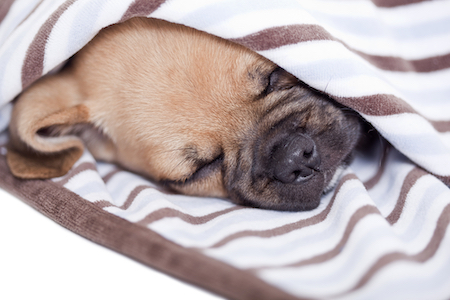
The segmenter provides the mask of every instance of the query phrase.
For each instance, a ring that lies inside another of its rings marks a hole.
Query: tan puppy
[[[348,162],[360,133],[360,124],[356,115],[346,113],[329,98],[309,88],[294,77],[265,58],[234,43],[182,26],[155,19],[134,18],[124,23],[111,26],[103,30],[71,60],[59,74],[42,78],[21,94],[15,106],[10,127],[11,140],[7,157],[12,173],[20,178],[49,178],[64,175],[80,156],[85,145],[97,159],[117,163],[128,169],[145,175],[176,191],[191,195],[226,197],[239,204],[271,209],[290,210],[312,209],[319,204],[320,196],[335,183],[338,170]]]

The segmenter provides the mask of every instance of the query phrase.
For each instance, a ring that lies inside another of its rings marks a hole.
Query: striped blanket
[[[8,139],[6,132],[12,101],[21,91],[41,76],[57,68],[92,39],[101,28],[137,16],[147,16],[184,24],[239,43],[265,56],[310,85],[360,113],[382,136],[378,145],[366,153],[359,154],[331,193],[324,195],[319,208],[306,212],[282,212],[240,207],[220,199],[208,199],[165,194],[149,181],[110,164],[96,162],[87,151],[67,175],[51,180],[18,180],[12,177],[5,164],[5,147],[0,150],[0,186],[16,195],[55,221],[85,237],[160,270],[232,299],[450,299],[450,164],[450,1],[396,0],[191,0],[1,0],[0,5],[0,83],[0,144],[5,145]]]

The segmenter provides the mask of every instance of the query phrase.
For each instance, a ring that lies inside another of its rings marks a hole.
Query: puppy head
[[[348,112],[326,96],[308,87],[293,76],[261,56],[240,46],[195,30],[166,22],[146,19],[133,19],[121,25],[116,25],[104,30],[76,56],[60,76],[42,80],[30,89],[19,99],[11,127],[12,138],[18,150],[24,143],[29,148],[42,152],[34,137],[49,130],[33,129],[19,121],[25,106],[22,102],[48,102],[48,96],[42,96],[41,90],[46,89],[65,106],[57,111],[47,104],[47,113],[39,112],[40,117],[28,117],[36,122],[62,112],[75,115],[81,107],[88,111],[81,123],[89,125],[89,129],[80,134],[86,145],[97,159],[116,162],[129,169],[143,174],[176,191],[190,195],[227,197],[236,203],[255,207],[284,210],[304,210],[316,207],[323,192],[331,188],[339,171],[348,161],[359,137],[360,125],[357,116]],[[47,137],[59,144],[68,138],[60,134],[69,134],[71,140],[78,129],[70,122],[45,123],[44,128],[64,127],[64,130],[51,130]],[[73,145],[65,145],[64,149],[74,149]]]
[[[319,206],[321,196],[335,185],[340,174],[351,160],[354,149],[360,136],[361,126],[358,116],[317,91],[313,90],[282,69],[268,63],[268,71],[248,76],[254,85],[259,85],[258,92],[240,101],[247,104],[244,108],[240,106],[239,111],[247,111],[250,118],[246,115],[227,123],[230,114],[225,114],[223,118],[213,117],[218,123],[213,135],[219,140],[205,139],[202,132],[189,143],[189,151],[177,161],[193,161],[186,176],[163,179],[163,182],[176,190],[190,194],[215,195],[228,197],[238,204],[269,209],[286,210],[308,210]],[[208,124],[212,124],[215,120],[209,120],[208,115],[204,117]],[[196,140],[203,140],[205,144],[192,143]],[[198,155],[206,152],[205,156]]]

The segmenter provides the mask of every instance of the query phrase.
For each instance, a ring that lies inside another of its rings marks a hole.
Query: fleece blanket
[[[358,155],[332,192],[324,196],[319,207],[309,212],[280,212],[236,206],[223,199],[209,199],[165,194],[152,182],[110,164],[96,162],[87,151],[67,175],[51,180],[18,180],[12,177],[5,164],[5,147],[0,150],[0,186],[16,195],[56,222],[87,238],[162,271],[232,299],[450,299],[450,112],[450,1],[396,0],[247,0],[3,0],[0,4],[0,112],[1,144],[6,144],[11,102],[21,91],[43,75],[56,69],[94,37],[101,28],[137,16],[158,18],[193,27],[241,44],[270,59],[314,88],[323,91],[341,103],[359,112],[383,136],[375,148]]]

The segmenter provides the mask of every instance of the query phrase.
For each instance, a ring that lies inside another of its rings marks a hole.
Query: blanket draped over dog
[[[50,218],[80,235],[162,271],[232,299],[450,299],[450,133],[450,1],[396,0],[250,0],[30,0],[24,1],[2,0],[0,10],[0,113],[1,144],[5,145],[12,100],[24,89],[40,77],[57,68],[92,39],[100,29],[136,16],[158,18],[193,27],[241,44],[270,59],[314,88],[323,91],[339,102],[359,112],[383,137],[373,150],[358,155],[333,191],[324,196],[319,207],[309,212],[281,212],[241,207],[220,199],[209,199],[166,194],[148,180],[109,164],[96,162],[87,151],[65,177],[49,180],[20,180],[13,178],[5,164],[5,146],[0,154],[0,186],[14,194]]]

